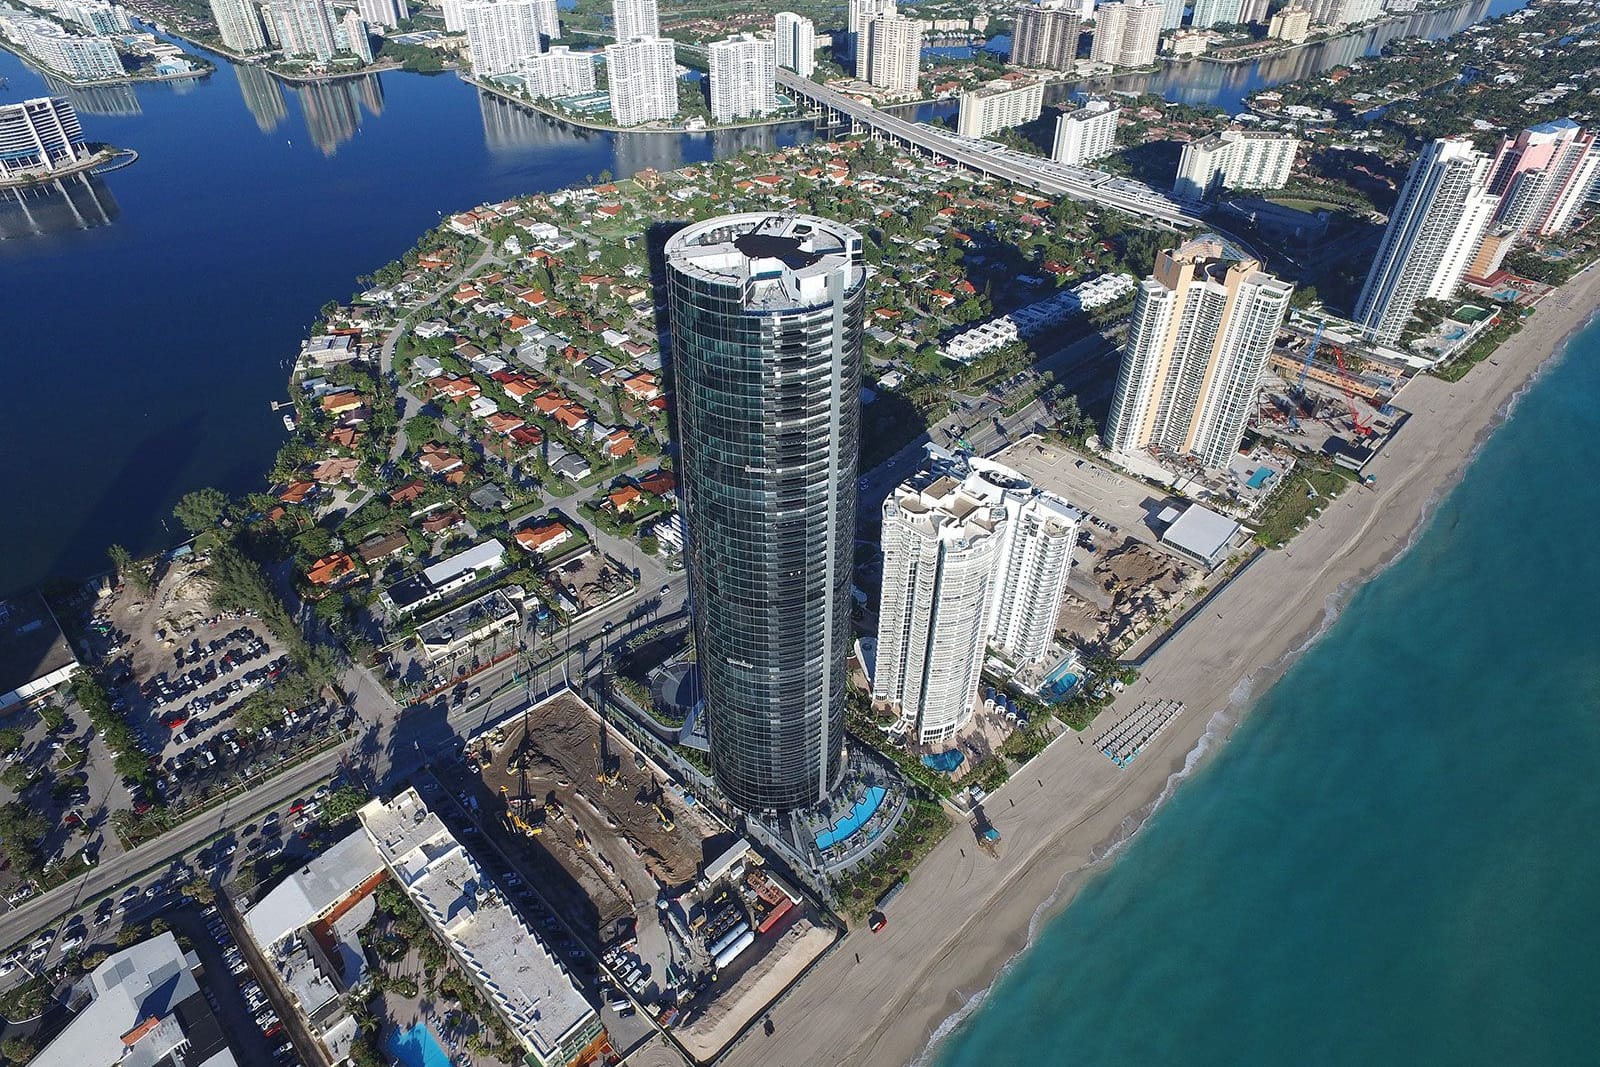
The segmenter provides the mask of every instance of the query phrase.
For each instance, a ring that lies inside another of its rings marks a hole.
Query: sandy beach
[[[1285,550],[1267,553],[1146,664],[1142,676],[1098,719],[1091,736],[1149,698],[1182,700],[1187,708],[1139,759],[1124,769],[1068,734],[986,802],[985,808],[1005,838],[997,859],[974,847],[972,832],[959,824],[922,865],[889,910],[890,926],[878,934],[855,928],[772,1012],[773,1035],[754,1028],[721,1061],[732,1065],[900,1065],[915,1061],[1026,944],[1035,921],[1062,908],[1082,882],[1229,733],[1253,697],[1269,686],[1327,625],[1350,590],[1376,573],[1407,546],[1444,490],[1456,482],[1478,443],[1500,422],[1508,402],[1600,305],[1600,271],[1588,271],[1546,299],[1519,334],[1457,384],[1424,375],[1405,388],[1395,403],[1414,414],[1404,431],[1368,466],[1377,485],[1348,490]]]

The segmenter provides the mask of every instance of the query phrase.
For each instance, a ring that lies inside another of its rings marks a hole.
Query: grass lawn
[[[1278,548],[1290,541],[1313,511],[1320,511],[1354,482],[1355,475],[1341,468],[1322,469],[1308,468],[1301,465],[1289,475],[1288,479],[1266,503],[1256,521],[1257,529],[1255,540],[1267,548]],[[1307,480],[1318,494],[1313,498],[1307,487]]]

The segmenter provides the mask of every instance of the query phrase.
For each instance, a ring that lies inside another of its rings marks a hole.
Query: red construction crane
[[[1348,405],[1352,431],[1359,438],[1373,437],[1374,429],[1362,419],[1357,407],[1349,373],[1342,356],[1342,349],[1337,346],[1331,346],[1339,369],[1339,383]]]

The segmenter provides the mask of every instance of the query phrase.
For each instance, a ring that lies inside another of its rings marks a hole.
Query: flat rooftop
[[[358,829],[287,877],[248,911],[246,921],[257,944],[265,949],[322,915],[383,867],[383,860],[364,831]]]
[[[1192,504],[1161,534],[1162,541],[1198,559],[1213,562],[1240,528],[1239,524],[1230,518],[1197,504]]]
[[[467,967],[513,1025],[534,1047],[537,1057],[545,1061],[576,1031],[594,1022],[597,1014],[557,958],[546,947],[537,933],[525,926],[489,878],[414,790],[408,789],[387,804],[376,800],[362,809],[361,818],[367,833],[413,900],[445,938],[452,953]]]
[[[58,623],[40,593],[30,592],[0,602],[0,698],[58,671],[78,662]]]
[[[671,269],[716,285],[742,288],[745,305],[762,310],[801,309],[825,302],[827,277],[843,273],[847,289],[865,283],[861,236],[848,226],[813,216],[754,212],[719,217],[685,228],[668,240],[665,251]]]

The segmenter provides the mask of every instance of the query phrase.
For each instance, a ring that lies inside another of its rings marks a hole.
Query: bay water
[[[976,1011],[927,1057],[939,1067],[1180,1064],[1415,1065],[1581,1064],[1600,1058],[1600,851],[1593,848],[1600,816],[1600,540],[1600,489],[1589,444],[1600,436],[1600,325],[1590,325],[1530,387],[1399,561],[1352,595],[1329,630],[1265,693],[1229,739],[1015,961]]]

